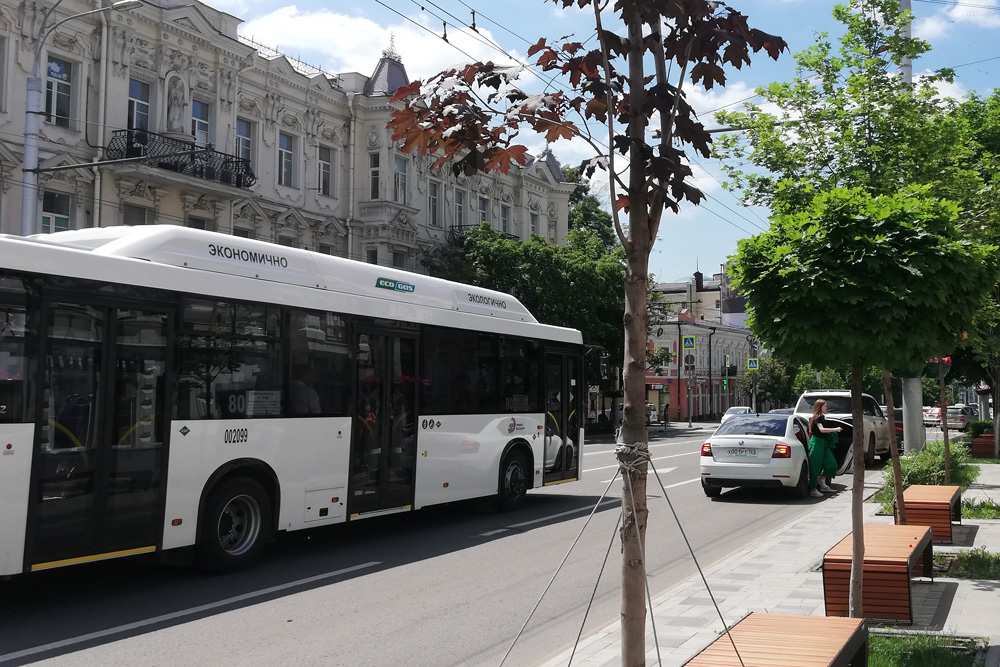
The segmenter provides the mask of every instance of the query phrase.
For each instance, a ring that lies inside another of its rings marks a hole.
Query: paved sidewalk
[[[824,553],[850,531],[851,491],[846,490],[805,511],[800,517],[761,540],[705,568],[705,574],[727,623],[731,625],[751,611],[767,611],[823,615],[822,575],[817,569]],[[655,597],[653,602],[661,656],[664,665],[680,665],[717,637],[723,627],[700,578],[695,575],[677,586]],[[594,633],[586,634],[579,646],[573,664],[582,667],[617,667],[620,663],[620,624],[616,622]],[[866,475],[866,495],[873,493],[880,486],[881,471],[869,471]],[[647,664],[656,664],[656,651],[652,644],[652,632],[647,628],[648,651]],[[569,655],[568,650],[544,664],[548,667],[566,665]],[[865,505],[865,521],[888,519],[875,516],[876,505],[869,503]],[[682,517],[682,521],[698,520],[691,517]]]
[[[727,624],[731,625],[753,610],[818,615],[825,614],[820,567],[822,555],[850,531],[851,492],[847,489],[807,511],[802,516],[763,539],[704,569]],[[986,667],[1000,667],[1000,581],[982,581],[936,577],[934,581],[918,580],[913,583],[914,624],[906,629],[987,638],[990,646]],[[700,578],[694,575],[677,586],[658,595],[653,602],[661,657],[664,665],[680,665],[721,634],[723,627]],[[584,637],[577,650],[573,663],[582,667],[617,667],[620,663],[620,624],[616,622]],[[1000,551],[1000,521],[966,520],[956,528],[956,546],[935,546],[935,551],[948,552],[982,546],[992,551]],[[964,494],[964,498],[1000,498],[1000,465],[983,465],[977,482]],[[878,505],[866,502],[863,513],[865,522],[890,522],[890,517],[876,515]],[[866,497],[881,486],[881,471],[866,472]],[[651,631],[647,625],[647,664],[657,664]],[[568,650],[545,663],[545,667],[555,667],[567,664]]]

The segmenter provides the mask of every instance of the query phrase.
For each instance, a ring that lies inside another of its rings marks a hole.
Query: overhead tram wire
[[[956,7],[962,7],[986,10],[995,11],[1000,11],[1000,7],[993,5],[986,5],[962,1],[942,0],[915,0],[922,3]]]

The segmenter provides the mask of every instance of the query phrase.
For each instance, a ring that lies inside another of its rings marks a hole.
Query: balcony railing
[[[106,151],[106,159],[147,158],[145,163],[166,170],[239,188],[250,188],[257,181],[249,161],[238,157],[213,150],[210,145],[201,148],[195,143],[178,139],[150,131],[134,130],[115,130]]]

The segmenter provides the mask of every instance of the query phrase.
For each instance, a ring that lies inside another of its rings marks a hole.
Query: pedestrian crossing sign
[[[754,357],[750,357],[747,361],[747,370],[759,370],[759,362],[758,358]]]
[[[693,335],[686,335],[682,337],[682,348],[685,350],[696,350],[696,337]]]

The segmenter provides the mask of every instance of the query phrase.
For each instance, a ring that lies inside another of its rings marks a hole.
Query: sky
[[[391,38],[412,80],[476,59],[501,61],[508,57],[525,62],[528,45],[542,35],[552,39],[571,34],[582,42],[594,32],[593,9],[563,8],[544,0],[319,0],[207,0],[210,5],[244,19],[240,34],[329,71],[371,73]],[[651,259],[651,270],[659,280],[675,280],[689,276],[697,268],[710,275],[735,251],[738,240],[767,227],[767,210],[746,208],[721,185],[725,180],[717,162],[698,157],[693,166],[695,183],[709,196],[703,206],[685,206],[679,214],[665,213]],[[916,73],[998,57],[994,60],[958,67],[956,82],[943,93],[959,97],[989,91],[1000,75],[1000,0],[913,0],[914,33],[930,42],[934,49],[913,64]],[[792,54],[808,46],[819,31],[837,34],[838,26],[830,16],[835,2],[823,0],[729,0],[731,4],[748,15],[752,26],[783,36],[791,49],[776,62],[761,53],[744,70],[727,69],[727,87],[707,92],[694,86],[686,88],[688,99],[707,127],[715,126],[710,111],[753,95],[755,87],[790,78],[794,69]],[[593,155],[582,140],[555,143],[551,148],[564,165],[573,165]],[[521,140],[535,153],[546,147],[540,136],[529,134]],[[525,89],[539,90],[544,86],[529,73],[521,75]],[[468,29],[475,9],[478,36]],[[448,43],[442,40],[443,19],[447,20]]]

